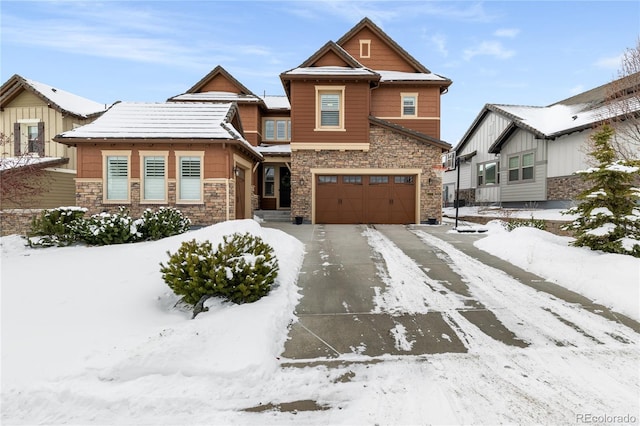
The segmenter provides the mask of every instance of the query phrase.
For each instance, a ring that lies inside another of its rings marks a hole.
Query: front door
[[[291,208],[291,177],[290,170],[286,167],[280,167],[280,171],[279,176],[280,176],[279,183],[279,208]]]

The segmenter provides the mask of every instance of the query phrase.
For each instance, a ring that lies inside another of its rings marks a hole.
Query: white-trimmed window
[[[316,103],[317,107],[316,122],[316,130],[344,130],[344,86],[316,86]]]
[[[534,180],[535,175],[534,171],[535,161],[535,153],[531,152],[508,157],[508,181],[511,182],[525,181],[530,180],[528,181]]]
[[[19,119],[17,123],[14,124],[14,141],[15,145],[13,154],[17,156],[30,153],[40,154],[39,155],[44,157],[44,122],[40,121],[40,119]]]
[[[371,54],[371,40],[359,40],[360,50],[360,58],[370,58]]]
[[[103,151],[103,162],[104,166],[103,179],[103,201],[106,203],[130,203],[130,167],[131,151]]]
[[[291,141],[291,122],[290,118],[275,118],[273,119],[264,119],[264,140],[269,141]]]
[[[141,184],[142,186],[142,202],[148,202],[162,203],[167,201],[167,169],[168,151],[140,151],[142,178]]]
[[[402,117],[417,117],[417,105],[418,93],[401,93],[402,103]]]
[[[203,162],[204,152],[196,152],[184,151],[182,152],[176,152],[177,168],[176,166],[178,179],[177,186],[177,202],[201,202],[203,198],[202,192],[203,174]]]
[[[499,183],[499,162],[489,162],[487,163],[478,164],[477,169],[477,180],[478,186],[494,185]]]

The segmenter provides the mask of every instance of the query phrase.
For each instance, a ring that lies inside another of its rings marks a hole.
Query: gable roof
[[[379,37],[384,42],[401,56],[405,61],[413,66],[418,73],[431,74],[431,71],[424,66],[392,39],[387,34],[368,18],[366,16],[357,24],[337,41],[338,45],[342,46],[353,37],[357,35],[363,28],[367,28]]]
[[[256,96],[253,92],[246,87],[236,79],[220,65],[218,65],[210,72],[192,87],[188,89],[186,93],[195,93],[200,92],[202,88],[217,76],[222,75],[223,76],[239,89],[240,94],[245,95],[249,95]]]
[[[592,128],[603,120],[611,119],[630,112],[640,112],[640,103],[636,97],[621,98],[612,103],[606,104],[607,89],[621,80],[619,80],[595,88],[545,107],[535,106],[492,104],[486,104],[462,138],[455,150],[461,151],[471,138],[474,133],[490,112],[498,114],[508,119],[510,123],[489,148],[489,153],[498,153],[502,147],[517,128],[531,132],[538,138],[552,140],[568,134]]]
[[[206,103],[184,102],[149,103],[122,102],[114,105],[100,117],[91,123],[57,135],[54,140],[58,142],[69,144],[99,140],[124,141],[131,142],[137,140],[179,140],[188,141],[200,139],[203,143],[216,140],[237,142],[257,157],[262,158],[261,154],[252,146],[232,124],[232,120],[238,115],[236,105],[232,103]]]
[[[370,123],[410,137],[431,145],[441,148],[444,152],[451,149],[451,145],[446,142],[417,131],[402,126],[373,116],[369,116],[369,121]]]
[[[33,94],[39,98],[50,107],[65,115],[71,115],[83,119],[98,115],[107,110],[107,105],[96,102],[46,84],[25,78],[17,74],[15,74],[0,87],[0,108],[4,108],[17,96],[23,91],[27,91]]]

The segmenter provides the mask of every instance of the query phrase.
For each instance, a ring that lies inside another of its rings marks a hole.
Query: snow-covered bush
[[[78,240],[90,245],[105,245],[129,243],[141,240],[143,235],[138,231],[138,227],[141,223],[141,219],[135,220],[129,215],[129,211],[125,207],[120,207],[118,212],[113,214],[107,213],[100,213],[84,219],[73,224],[72,228]]]
[[[615,131],[609,126],[604,127],[592,136],[595,147],[589,154],[597,160],[598,165],[587,170],[578,172],[586,181],[591,183],[591,187],[578,196],[579,205],[568,210],[564,213],[579,216],[576,220],[563,228],[573,231],[576,239],[572,245],[589,247],[593,249],[611,253],[627,254],[640,257],[640,193],[640,188],[634,187],[634,182],[638,181],[640,166],[632,161],[615,161],[615,153],[609,141]]]
[[[190,230],[191,220],[183,215],[180,210],[170,207],[161,207],[156,211],[147,208],[143,213],[137,230],[142,234],[141,238],[145,240],[158,240],[167,237],[183,233]]]
[[[194,305],[208,297],[219,297],[237,303],[246,303],[256,301],[268,294],[275,280],[278,270],[278,263],[272,247],[264,242],[261,238],[248,233],[225,236],[214,253],[211,242],[207,241],[199,243],[194,240],[184,242],[175,254],[167,253],[170,257],[166,265],[160,263],[163,279],[176,294],[183,297],[184,302]]]
[[[28,245],[32,247],[66,246],[71,244],[76,241],[76,236],[73,230],[73,225],[82,219],[87,210],[85,208],[73,207],[61,207],[42,211],[39,217],[34,218],[31,224],[30,230],[26,236]]]

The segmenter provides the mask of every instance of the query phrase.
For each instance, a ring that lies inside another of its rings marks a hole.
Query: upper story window
[[[514,182],[532,180],[534,179],[534,170],[535,156],[533,152],[531,152],[508,157],[508,182]]]
[[[38,119],[22,119],[14,124],[14,155],[18,156],[30,153],[35,153],[44,156],[44,123]]]
[[[370,58],[371,52],[371,40],[359,40],[360,46],[360,58]]]
[[[270,118],[268,119],[264,119],[264,133],[263,131],[265,141],[291,141],[291,122],[290,118]]]
[[[316,130],[344,130],[344,86],[316,86],[316,103],[317,107],[316,122]]]
[[[401,93],[402,101],[402,117],[417,117],[417,103],[418,93],[407,94],[409,93]]]

